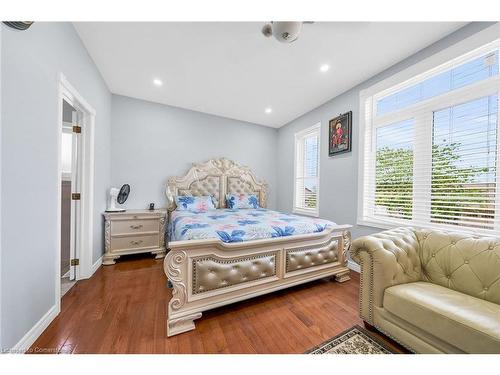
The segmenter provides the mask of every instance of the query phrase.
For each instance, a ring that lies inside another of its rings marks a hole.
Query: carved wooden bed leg
[[[350,271],[347,267],[348,258],[348,251],[351,245],[351,233],[349,230],[345,230],[342,234],[343,240],[343,246],[341,256],[341,261],[345,269],[340,271],[335,275],[335,279],[336,281],[341,283],[350,280]]]
[[[168,305],[167,332],[168,337],[195,329],[194,320],[202,316],[202,312],[192,313],[183,313],[182,309],[185,305],[187,301],[187,289],[186,291],[187,280],[184,278],[187,277],[187,255],[185,251],[179,250],[169,252],[164,261],[164,267],[167,277],[169,286],[172,288],[172,297]]]
[[[181,317],[167,320],[167,336],[169,337],[185,332],[196,329],[195,328],[194,320],[201,318],[202,314],[203,313],[199,312]]]
[[[343,282],[350,280],[350,270],[346,270],[346,271],[341,272],[335,275],[335,281],[342,283]]]
[[[165,257],[166,255],[166,251],[164,250],[158,250],[156,251],[152,251],[151,254],[154,255],[155,255],[155,259],[161,259]]]

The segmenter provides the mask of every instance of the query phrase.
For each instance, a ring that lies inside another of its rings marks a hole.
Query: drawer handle
[[[137,240],[139,241],[131,241],[130,243],[133,245],[139,245],[144,241],[140,240]]]
[[[130,228],[133,229],[139,229],[143,227],[143,225],[141,224],[137,225],[130,225]]]

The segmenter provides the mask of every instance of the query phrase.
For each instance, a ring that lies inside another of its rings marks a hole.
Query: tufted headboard
[[[210,195],[214,197],[218,203],[217,208],[226,208],[225,195],[228,193],[237,193],[254,194],[258,197],[260,206],[265,208],[267,203],[267,184],[262,181],[258,181],[251,170],[247,167],[225,158],[219,159],[213,159],[203,163],[194,163],[186,175],[179,177],[173,177],[168,179],[166,191],[168,202],[168,209],[171,210],[175,209],[174,196],[205,196]]]

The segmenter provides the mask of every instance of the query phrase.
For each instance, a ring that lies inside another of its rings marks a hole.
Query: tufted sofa
[[[500,237],[481,237],[430,230],[420,230],[409,228],[397,228],[354,240],[350,251],[353,259],[361,265],[360,314],[364,321],[414,352],[421,353],[500,353]]]

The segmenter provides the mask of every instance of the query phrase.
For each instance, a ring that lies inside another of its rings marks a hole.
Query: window
[[[497,133],[498,95],[492,95],[440,110],[433,113],[432,161],[431,196],[431,222],[490,229],[494,229],[495,211],[497,147]]]
[[[498,51],[494,51],[485,55],[478,57],[426,79],[407,88],[398,91],[382,98],[377,101],[377,115],[382,115],[411,105],[437,96],[442,94],[480,81],[499,74],[498,55]]]
[[[375,181],[376,185],[375,194],[375,207],[377,216],[383,216],[404,219],[411,219],[412,215],[413,179],[413,144],[414,120],[406,120],[397,123],[391,124],[378,128],[376,134],[376,160]]]
[[[318,216],[319,212],[319,177],[320,123],[312,127],[295,134],[295,178],[294,201],[294,212],[307,215]]]
[[[363,133],[363,153],[360,163],[361,170],[359,223],[387,227],[398,225],[435,226],[447,229],[458,228],[475,232],[488,233],[500,231],[500,187],[498,166],[500,162],[499,92],[500,88],[498,42],[467,56],[458,58],[432,70],[432,74],[424,73],[392,88],[370,95],[362,94],[361,100],[365,121]]]

